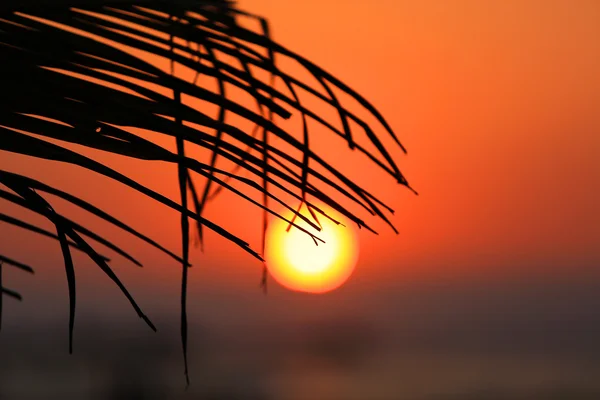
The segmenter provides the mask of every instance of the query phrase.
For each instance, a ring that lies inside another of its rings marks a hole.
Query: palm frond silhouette
[[[273,203],[295,211],[290,222],[318,241],[318,237],[294,222],[298,217],[319,231],[318,217],[331,218],[310,199],[316,199],[360,226],[372,230],[354,208],[342,205],[344,199],[393,227],[386,214],[394,211],[311,149],[309,122],[345,139],[349,149],[362,153],[402,185],[410,187],[389,152],[371,126],[361,117],[344,106],[336,92],[352,97],[383,126],[383,130],[403,149],[390,126],[374,106],[339,79],[271,38],[267,20],[241,10],[228,0],[124,1],[68,0],[54,1],[31,0],[0,5],[0,58],[2,62],[0,105],[0,151],[76,165],[114,180],[178,212],[181,218],[181,253],[174,253],[111,214],[59,188],[11,171],[0,170],[0,198],[47,218],[55,226],[55,233],[0,212],[0,221],[57,240],[63,253],[70,298],[69,351],[72,345],[77,290],[71,250],[83,251],[119,287],[137,313],[152,329],[156,329],[110,267],[108,258],[95,250],[88,240],[92,239],[139,265],[138,261],[118,245],[55,211],[45,196],[54,195],[135,236],[163,252],[182,265],[181,309],[181,331],[184,359],[187,354],[186,291],[189,262],[190,224],[195,224],[201,243],[205,228],[218,233],[261,261],[262,250],[253,250],[245,241],[203,216],[207,202],[215,199],[223,188],[263,209],[263,248],[268,213],[285,218],[272,208]],[[181,202],[176,202],[105,165],[59,144],[75,144],[148,162],[158,161],[175,164]],[[342,129],[327,121],[320,111],[301,101],[299,93],[312,96],[334,109]],[[293,60],[315,79],[316,85],[308,84],[279,66],[279,57]],[[136,134],[134,129],[144,129],[173,138],[177,144],[174,152]],[[33,273],[33,269],[6,255],[0,255],[0,286],[4,295],[21,299],[18,293],[1,285],[1,267],[10,266]],[[277,124],[274,117],[285,119],[298,114],[302,122],[302,140]],[[210,162],[204,163],[185,154],[189,143],[210,151]],[[183,102],[182,97],[200,100],[218,107],[217,117]],[[350,125],[359,126],[376,150],[372,152],[357,143]],[[250,107],[229,94],[230,87],[251,96],[255,105]],[[311,211],[308,219],[282,197],[284,193]],[[173,70],[180,65],[195,71],[194,79],[182,79]],[[216,90],[201,86],[204,75],[217,81]],[[167,69],[139,55],[143,53],[168,62]],[[239,23],[240,17],[256,21],[259,28],[253,30]],[[236,165],[232,171],[216,167],[218,158]],[[254,125],[252,129],[241,128],[230,120],[240,118]],[[297,158],[274,142],[273,138],[302,154]],[[200,191],[193,177],[203,177],[204,187]],[[251,193],[261,193],[262,201],[253,200]],[[268,80],[257,75],[268,74]]]

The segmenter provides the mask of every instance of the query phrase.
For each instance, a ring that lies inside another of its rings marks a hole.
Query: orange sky
[[[419,196],[400,186],[348,150],[343,141],[328,132],[315,130],[315,147],[327,150],[328,158],[397,211],[392,220],[401,233],[397,236],[380,221],[367,219],[380,233],[379,237],[361,230],[359,263],[346,285],[330,293],[314,296],[286,290],[270,280],[268,297],[260,291],[261,264],[232,244],[212,233],[206,236],[206,253],[192,247],[188,302],[191,396],[204,388],[222,387],[276,388],[274,398],[360,398],[362,393],[388,398],[471,397],[487,393],[510,397],[512,384],[532,399],[544,386],[558,390],[538,393],[568,393],[569,389],[594,387],[598,373],[598,292],[600,256],[600,133],[600,3],[596,0],[369,0],[240,0],[239,7],[267,17],[276,40],[323,67],[364,95],[383,113],[409,152],[392,153]],[[3,386],[42,389],[44,384],[31,386],[32,377],[51,377],[52,387],[77,389],[80,382],[108,379],[89,367],[101,359],[89,355],[103,353],[128,371],[142,372],[151,365],[123,363],[135,348],[159,351],[166,339],[178,353],[159,367],[176,377],[176,387],[183,391],[182,361],[179,352],[180,265],[132,236],[49,197],[55,208],[117,243],[145,264],[143,270],[99,245],[97,249],[111,258],[111,265],[159,330],[156,335],[147,328],[112,282],[86,257],[73,251],[77,281],[77,308],[74,355],[67,356],[68,292],[59,243],[0,224],[0,253],[36,267],[35,276],[4,268],[3,284],[24,294],[24,302],[4,301],[0,354],[10,354]],[[77,195],[110,212],[175,252],[180,252],[179,215],[111,180],[71,166],[25,158],[0,151],[0,168],[22,173]],[[259,250],[261,214],[255,207],[226,193],[207,207],[207,216],[243,237]],[[178,201],[175,166],[86,153]],[[318,338],[330,324],[337,336],[314,351],[290,351],[296,340]],[[327,353],[348,347],[366,353],[353,364],[332,363]],[[14,206],[0,201],[0,212],[24,216]],[[53,231],[49,222],[26,215],[27,220]],[[284,125],[300,134],[297,118]],[[174,147],[168,140],[148,134],[153,139]],[[154,384],[154,376],[143,374],[143,381]]]
[[[600,260],[600,218],[596,208],[600,200],[600,164],[594,159],[600,147],[600,113],[596,110],[600,101],[600,5],[593,1],[535,1],[377,1],[306,0],[302,1],[244,0],[239,6],[269,18],[276,39],[345,81],[379,108],[409,151],[407,156],[395,151],[400,167],[421,196],[415,196],[353,156],[342,166],[396,210],[393,221],[401,232],[398,236],[377,221],[380,237],[361,231],[360,261],[346,291],[375,290],[392,282],[415,278],[520,273],[533,270],[545,274],[558,271],[572,273],[596,268]],[[115,214],[173,250],[180,251],[178,217],[157,204],[93,174],[66,166],[2,154],[1,167],[27,173],[49,183],[60,183]],[[240,250],[213,234],[208,237],[205,254],[193,249],[191,287],[256,288],[260,278],[260,265]],[[3,227],[0,233],[0,251],[39,267],[37,278],[14,276],[20,286],[41,287],[46,280],[64,281],[59,245],[45,240],[30,246],[31,235]],[[115,254],[112,264],[128,283],[140,280],[154,289],[166,284],[176,291],[180,267],[135,239],[111,227],[97,227],[138,257],[147,268],[140,272]],[[211,204],[207,215],[226,225],[244,221],[239,232],[258,249],[260,214],[252,207],[225,194],[221,202]],[[175,168],[159,165],[148,167],[146,163],[111,159],[111,165],[177,199]],[[333,138],[321,143],[341,146],[329,156],[340,161],[349,154],[341,140]],[[79,274],[89,289],[101,275],[98,271]],[[82,269],[95,270],[91,263],[79,255],[75,257]],[[73,216],[93,227],[94,219],[74,212]]]
[[[595,206],[600,200],[600,164],[595,160],[594,149],[599,149],[600,51],[598,18],[600,9],[597,2],[541,1],[480,2],[476,1],[381,1],[376,3],[360,1],[314,1],[300,2],[248,1],[240,4],[272,19],[277,38],[338,75],[376,104],[399,134],[410,153],[399,162],[421,197],[389,184],[380,190],[398,212],[394,220],[402,230],[399,237],[385,232],[381,238],[363,235],[363,265],[398,277],[424,270],[486,269],[561,268],[575,269],[595,267],[599,261],[600,217]]]

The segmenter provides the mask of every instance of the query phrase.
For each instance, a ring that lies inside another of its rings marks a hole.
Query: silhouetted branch
[[[374,106],[343,82],[310,61],[274,41],[266,19],[238,9],[233,1],[221,0],[27,0],[0,4],[0,56],[4,65],[0,77],[0,151],[69,164],[106,176],[180,213],[182,248],[179,256],[108,213],[58,188],[13,172],[0,170],[0,183],[12,191],[0,190],[0,198],[45,217],[56,226],[56,234],[1,212],[0,221],[58,241],[62,250],[70,297],[69,347],[71,352],[76,301],[75,272],[70,248],[86,253],[122,291],[140,317],[155,329],[107,263],[108,259],[95,251],[81,235],[89,237],[139,265],[134,257],[109,240],[57,213],[38,191],[54,195],[145,241],[182,264],[181,311],[181,336],[187,380],[187,323],[186,300],[189,260],[189,220],[196,222],[199,240],[203,246],[204,228],[214,231],[262,261],[269,213],[310,235],[316,243],[321,239],[296,223],[298,217],[319,232],[318,214],[339,223],[314,203],[318,200],[359,226],[375,232],[359,215],[359,210],[383,220],[395,230],[387,215],[394,211],[311,148],[309,121],[317,122],[322,131],[342,137],[350,150],[356,150],[402,185],[411,188],[373,127],[356,113],[348,110],[336,92],[352,97],[376,120],[401,150],[405,150],[387,122]],[[176,202],[93,159],[61,146],[64,142],[148,162],[160,161],[177,165],[180,202]],[[245,241],[203,216],[207,205],[223,188],[263,210],[261,253],[252,249]],[[342,126],[338,129],[322,115],[322,111],[300,101],[300,91],[328,104],[335,112]],[[278,65],[279,58],[291,58],[316,79],[317,88],[305,83]],[[152,131],[175,140],[175,153],[135,134],[134,128]],[[275,122],[275,117],[286,119],[299,113],[302,124],[301,140]],[[195,144],[211,154],[207,165],[186,155],[186,144]],[[218,109],[216,118],[188,105],[186,98],[210,103]],[[371,152],[357,142],[357,133],[350,128],[353,122],[376,150]],[[257,107],[253,109],[231,94],[230,87],[248,94]],[[217,80],[216,92],[199,84],[200,75]],[[259,21],[260,29],[255,32],[239,22],[247,17]],[[177,65],[196,72],[191,82],[177,74]],[[32,272],[30,267],[0,255],[0,262]],[[277,203],[294,214],[290,221],[271,207]],[[192,175],[192,171],[206,181],[199,196]],[[218,168],[219,159],[232,164],[234,169]],[[251,132],[238,125],[240,119],[251,123]],[[2,287],[2,293],[20,299],[17,293]],[[303,204],[309,211],[310,219],[299,213]],[[160,67],[158,60],[170,62],[168,71]],[[266,288],[267,270],[264,266],[262,284]],[[188,207],[188,193],[193,201],[193,210]],[[234,61],[222,61],[221,56],[231,57]],[[269,74],[264,81],[257,72]],[[289,147],[302,156],[294,156]],[[258,192],[260,202],[252,197]]]

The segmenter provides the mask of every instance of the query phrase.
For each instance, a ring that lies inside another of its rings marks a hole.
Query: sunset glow
[[[269,271],[276,281],[285,287],[292,290],[316,293],[328,292],[339,287],[348,279],[355,267],[358,257],[358,243],[356,235],[351,227],[338,225],[324,217],[319,220],[323,229],[319,232],[312,228],[305,222],[297,218],[296,223],[325,241],[317,246],[309,235],[294,226],[287,231],[288,223],[282,220],[273,221],[267,233],[267,243],[265,257]],[[290,220],[293,215],[291,211],[285,214]]]

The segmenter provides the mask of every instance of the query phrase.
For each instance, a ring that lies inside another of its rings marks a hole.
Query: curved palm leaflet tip
[[[0,169],[0,198],[47,218],[55,227],[54,233],[0,212],[0,221],[58,240],[63,255],[70,299],[69,352],[72,344],[76,298],[75,273],[71,250],[85,252],[120,289],[138,314],[152,329],[156,329],[109,266],[109,259],[95,250],[87,239],[98,242],[140,266],[139,261],[117,245],[54,210],[44,196],[54,195],[138,237],[182,264],[181,311],[181,335],[187,380],[187,338],[186,301],[190,222],[194,223],[201,243],[204,228],[218,233],[262,261],[262,251],[252,250],[246,242],[202,216],[207,202],[213,200],[223,188],[263,209],[262,243],[263,249],[268,213],[284,218],[270,207],[275,202],[295,213],[289,223],[305,231],[316,242],[321,239],[294,223],[297,216],[319,231],[318,215],[334,220],[309,199],[316,199],[360,226],[374,231],[350,209],[335,198],[348,200],[394,227],[385,215],[394,211],[310,149],[309,120],[345,139],[349,148],[362,153],[401,184],[411,188],[370,125],[343,106],[335,91],[351,96],[382,125],[384,131],[404,150],[387,122],[367,100],[323,69],[271,39],[266,20],[236,8],[235,3],[225,0],[130,1],[64,0],[57,2],[34,0],[0,5],[0,58],[2,62],[0,105],[0,151],[76,165],[113,179],[181,213],[182,255],[173,253],[140,232],[93,205],[60,189],[20,174]],[[180,204],[103,164],[58,144],[62,141],[141,160],[175,163],[181,200]],[[342,128],[337,128],[318,112],[300,102],[299,91],[328,103],[335,111]],[[314,87],[278,68],[277,57],[293,59],[316,79]],[[176,153],[131,132],[132,128],[146,129],[176,139]],[[21,300],[20,294],[2,285],[2,268],[13,267],[33,274],[33,269],[6,255],[0,255],[0,285],[3,294]],[[297,113],[303,122],[301,141],[274,122],[274,116],[286,119]],[[182,103],[182,95],[218,106],[217,118]],[[211,152],[210,163],[204,163],[185,155],[188,142]],[[377,150],[375,154],[356,143],[349,124],[358,125]],[[127,46],[171,62],[166,70],[123,49]],[[254,99],[251,109],[226,94],[229,87],[246,92]],[[310,219],[293,209],[278,193],[289,196],[308,208]],[[197,71],[193,80],[185,80],[174,73],[175,64]],[[228,116],[240,117],[254,125],[251,131],[228,122]],[[299,151],[298,159],[269,140],[274,137]],[[201,86],[202,75],[217,81],[216,92]],[[256,32],[238,23],[243,18],[258,22]],[[235,165],[233,170],[216,168],[219,157]],[[202,190],[198,190],[192,176],[205,178]],[[270,75],[267,80],[256,77],[259,70]],[[262,202],[253,200],[252,193],[262,193]],[[334,197],[325,194],[324,188],[337,193]],[[220,54],[236,61],[221,61]],[[333,179],[316,170],[327,171]],[[262,279],[266,286],[266,267]]]

